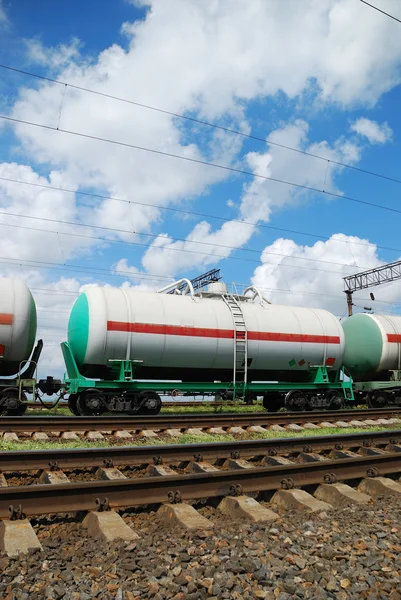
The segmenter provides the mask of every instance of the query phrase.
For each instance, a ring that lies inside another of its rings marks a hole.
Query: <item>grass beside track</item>
[[[248,413],[259,412],[264,410],[261,402],[258,402],[253,405],[246,405],[241,402],[224,406],[220,405],[214,406],[210,402],[210,406],[200,403],[198,407],[193,405],[187,406],[176,406],[162,407],[160,414],[164,414],[207,413],[213,414],[218,413]],[[56,407],[53,409],[39,409],[29,408],[26,413],[27,416],[44,416],[46,415],[71,416],[71,412],[65,407]]]
[[[322,428],[314,430],[305,430],[297,433],[289,431],[283,432],[279,432],[268,430],[265,433],[253,434],[247,432],[243,435],[233,435],[229,434],[221,435],[214,435],[205,433],[201,435],[190,435],[184,433],[176,437],[172,437],[162,436],[156,439],[134,438],[131,440],[120,441],[118,445],[123,446],[153,446],[171,444],[195,444],[215,442],[227,442],[255,439],[273,439],[292,438],[313,437],[327,435],[343,435],[353,433],[367,433],[379,431],[383,431],[384,427],[376,426],[361,428],[354,427],[346,428]],[[73,441],[34,441],[30,439],[23,439],[17,442],[6,442],[0,441],[0,451],[25,450],[65,449],[82,448],[101,448],[116,445],[116,438],[105,438],[104,440],[94,441],[81,440]],[[391,430],[401,430],[401,425],[397,426],[391,426]]]

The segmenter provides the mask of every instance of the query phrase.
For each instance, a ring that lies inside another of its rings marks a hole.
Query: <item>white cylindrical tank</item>
[[[180,295],[161,293],[147,293],[118,288],[89,288],[78,298],[72,310],[69,321],[68,340],[81,372],[89,376],[101,375],[102,369],[112,359],[126,359],[143,361],[137,375],[142,377],[199,381],[212,380],[231,381],[233,367],[235,319],[223,296],[207,292],[202,296]],[[326,365],[335,371],[341,367],[344,344],[343,330],[335,316],[325,310],[273,305],[262,301],[258,303],[239,300],[247,332],[249,380],[267,380],[269,372],[286,372],[288,378],[300,379],[300,372],[306,372],[309,365]]]
[[[21,362],[29,359],[35,342],[37,324],[35,303],[30,291],[24,281],[11,278],[0,278],[0,375],[12,375],[18,373]]]
[[[401,316],[393,316],[361,313],[352,316],[343,323],[343,328],[345,333],[346,349],[344,355],[344,364],[356,380],[378,379],[378,374],[392,370],[401,370]]]

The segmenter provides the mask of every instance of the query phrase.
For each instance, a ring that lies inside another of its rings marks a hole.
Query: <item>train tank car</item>
[[[70,315],[68,334],[69,343],[82,373],[87,376],[106,377],[110,359],[131,359],[143,361],[137,369],[137,377],[191,381],[226,380],[232,378],[234,341],[236,325],[233,310],[238,311],[243,338],[247,337],[247,365],[249,379],[276,378],[286,373],[286,378],[302,379],[302,374],[307,372],[309,365],[328,365],[333,369],[340,369],[344,347],[344,333],[338,321],[331,313],[323,310],[282,306],[244,300],[230,308],[224,294],[208,293],[198,296],[150,293],[108,287],[91,288],[79,297]]]
[[[234,386],[251,386],[252,382],[283,381],[288,382],[310,382],[311,367],[322,367],[334,377],[341,370],[344,347],[344,335],[342,327],[334,315],[324,310],[270,304],[255,287],[248,288],[242,295],[229,294],[223,283],[212,284],[207,291],[195,294],[189,281],[182,292],[182,280],[156,293],[109,287],[90,288],[78,298],[71,312],[68,329],[68,344],[64,344],[63,350],[67,366],[77,381],[72,387],[73,393],[82,387],[78,377],[96,378],[106,381],[115,379],[116,367],[122,363],[134,365],[136,379],[175,381],[187,383],[188,390],[190,382],[205,383],[203,389],[212,389],[208,382],[231,382]],[[323,388],[330,380],[322,379]],[[296,409],[295,395],[291,407]],[[81,398],[81,410],[85,406]],[[252,390],[258,391],[255,383]]]
[[[401,403],[401,317],[377,314],[360,313],[349,317],[343,324],[345,339],[344,365],[353,378],[357,400],[365,399],[371,407],[377,407]]]

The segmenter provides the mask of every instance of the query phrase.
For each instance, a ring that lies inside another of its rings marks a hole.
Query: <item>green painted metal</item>
[[[87,296],[84,292],[77,299],[71,311],[68,326],[68,339],[72,352],[76,359],[78,364],[80,365],[84,364],[89,334],[89,308]]]
[[[361,392],[365,392],[381,390],[388,390],[390,391],[401,388],[401,381],[367,381],[365,382],[358,382],[354,384],[356,391]]]
[[[300,383],[294,382],[290,383],[286,382],[266,383],[257,382],[239,383],[235,385],[231,382],[183,382],[179,383],[167,381],[141,381],[134,378],[137,361],[124,361],[114,360],[112,365],[116,378],[112,380],[98,380],[84,378],[80,372],[69,343],[63,342],[61,346],[67,371],[64,381],[68,393],[80,393],[89,388],[108,390],[126,389],[132,392],[151,389],[162,394],[168,394],[177,389],[183,395],[209,394],[213,395],[225,392],[228,390],[233,392],[234,397],[245,397],[246,393],[285,392],[293,390],[312,390],[318,392],[330,390],[338,390],[342,392],[345,398],[349,401],[354,400],[352,384],[352,379],[344,380],[344,371],[331,372],[324,366],[311,367],[309,374],[309,381]]]
[[[383,350],[383,343],[381,331],[378,325],[370,315],[364,314],[359,314],[349,317],[343,324],[343,328],[345,336],[345,350],[343,359],[343,363],[355,379],[365,379],[370,378],[374,379],[374,374],[377,370],[380,363]]]

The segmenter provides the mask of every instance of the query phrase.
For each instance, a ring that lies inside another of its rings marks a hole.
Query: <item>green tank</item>
[[[343,364],[353,377],[355,381],[366,381],[370,379],[382,380],[390,377],[390,371],[400,370],[401,348],[401,317],[364,313],[351,316],[342,324],[345,336],[345,352],[343,358]]]

